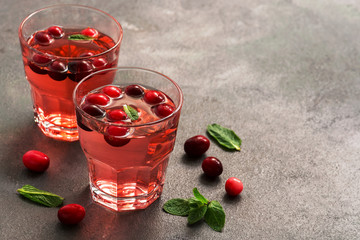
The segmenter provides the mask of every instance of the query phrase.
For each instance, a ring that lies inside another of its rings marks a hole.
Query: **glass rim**
[[[81,60],[93,58],[102,56],[112,51],[119,46],[122,40],[123,34],[123,30],[121,24],[112,16],[106,12],[93,7],[77,4],[55,4],[57,5],[53,5],[39,9],[33,12],[24,19],[23,20],[20,24],[18,31],[19,38],[22,44],[26,45],[25,46],[38,54],[45,55],[59,59],[68,60]],[[24,38],[22,29],[23,29],[24,24],[32,17],[38,13],[49,9],[58,8],[61,7],[74,7],[87,9],[96,11],[97,12],[101,13],[107,16],[114,21],[119,28],[120,32],[120,36],[118,40],[115,44],[115,45],[108,49],[98,54],[90,56],[78,57],[64,57],[46,53],[38,50],[30,45],[28,43]]]
[[[159,72],[152,70],[140,67],[117,67],[113,68],[109,68],[97,71],[89,75],[84,78],[78,83],[74,89],[73,94],[73,100],[75,107],[75,111],[78,110],[81,114],[83,116],[96,122],[110,126],[130,127],[133,128],[138,127],[149,126],[157,124],[165,121],[171,118],[175,115],[181,110],[183,103],[183,93],[181,89],[177,83],[173,80],[165,75]],[[146,72],[154,74],[159,75],[171,82],[176,88],[179,94],[179,104],[173,113],[163,118],[151,122],[131,125],[115,123],[116,122],[107,122],[99,119],[87,113],[81,109],[77,103],[76,94],[77,90],[81,84],[90,78],[94,75],[101,73],[111,71],[120,72],[118,71],[131,70]]]

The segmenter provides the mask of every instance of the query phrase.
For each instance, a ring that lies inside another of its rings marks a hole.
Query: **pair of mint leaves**
[[[194,197],[188,199],[184,199],[178,198],[172,199],[166,202],[163,207],[164,211],[170,214],[180,216],[187,216],[188,224],[194,224],[202,219],[214,230],[219,232],[223,229],[225,222],[225,213],[221,205],[218,201],[210,201],[203,196],[195,187],[193,190]]]
[[[45,206],[50,207],[56,207],[60,206],[63,202],[64,198],[52,193],[38,189],[30,185],[24,185],[23,187],[17,190],[21,195],[25,197],[34,202],[36,202]]]

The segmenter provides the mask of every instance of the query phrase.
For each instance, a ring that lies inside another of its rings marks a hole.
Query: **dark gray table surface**
[[[33,121],[29,85],[25,79],[17,33],[21,20],[33,11],[45,6],[67,1],[54,1],[26,0],[8,1],[2,0],[0,11],[0,87],[1,91],[0,146],[0,239],[360,239],[360,30],[360,2],[352,0],[273,0],[251,0],[117,1],[77,1],[83,4],[96,7],[113,15],[124,27],[124,36],[121,48],[119,65],[145,67],[162,72],[177,81],[183,90],[185,99],[175,148],[170,160],[163,195],[146,210],[124,213],[116,213],[92,203],[88,186],[86,161],[79,144],[56,141],[43,136]],[[186,139],[196,134],[205,134],[206,126],[211,123],[218,123],[236,131],[243,141],[242,152],[226,152],[213,143],[206,155],[218,157],[224,164],[224,173],[217,179],[211,182],[202,175],[201,159],[190,160],[184,155],[183,144]],[[162,211],[162,204],[171,198],[191,196],[193,187],[197,187],[207,198],[220,201],[227,214],[225,227],[222,233],[214,232],[204,222],[187,227],[186,218],[169,215]],[[58,208],[46,208],[24,200],[15,191],[26,183],[42,189],[54,192],[66,198],[65,203],[78,203],[84,205],[87,211],[85,220],[75,227],[64,227],[57,219]],[[22,155],[31,148],[46,152],[51,158],[51,167],[44,174],[34,174],[25,169],[22,163]],[[240,178],[244,184],[244,190],[239,198],[226,197],[224,186],[226,179],[233,176]]]

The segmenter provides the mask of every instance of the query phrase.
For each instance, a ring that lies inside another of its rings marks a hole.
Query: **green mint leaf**
[[[69,38],[67,39],[72,40],[92,40],[95,38],[81,34],[74,34],[67,37]]]
[[[135,109],[130,106],[126,105],[123,106],[125,112],[129,118],[133,121],[138,119],[139,118],[138,113]]]
[[[176,198],[168,201],[164,204],[163,209],[168,213],[173,215],[182,216],[187,216],[189,213],[190,208],[189,205],[189,201],[185,199]]]
[[[194,188],[193,191],[193,193],[196,198],[197,199],[203,203],[206,204],[208,204],[209,201],[202,195],[201,195],[197,189],[198,188]]]
[[[195,223],[199,221],[203,218],[207,211],[207,205],[205,205],[195,208],[190,208],[188,218],[188,223],[191,224]]]
[[[204,203],[197,199],[198,198],[193,197],[189,199],[188,200],[190,209],[191,208],[196,208],[204,205]]]
[[[56,207],[62,204],[64,199],[64,198],[61,197],[57,195],[46,191],[40,190],[30,185],[24,185],[23,187],[17,190],[20,194],[29,199],[32,201],[36,202],[49,207]]]
[[[211,201],[209,205],[204,218],[206,223],[214,230],[220,232],[222,232],[221,231],[225,224],[225,213],[221,205],[218,201]]]
[[[207,126],[207,131],[219,144],[228,149],[232,150],[236,150],[240,151],[241,141],[241,139],[237,136],[233,130],[223,127],[217,124],[212,124]]]

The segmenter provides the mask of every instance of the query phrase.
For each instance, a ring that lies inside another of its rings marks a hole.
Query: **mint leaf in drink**
[[[221,232],[222,228],[224,227],[225,221],[225,213],[221,205],[218,201],[211,201],[204,217],[205,221],[210,227],[216,231]]]
[[[74,34],[67,37],[69,38],[67,39],[72,40],[92,40],[95,38],[81,34]]]
[[[164,204],[163,209],[168,213],[179,216],[187,216],[189,213],[190,208],[189,205],[189,201],[185,199],[176,198],[168,201]]]
[[[129,118],[133,121],[138,119],[139,118],[138,113],[135,109],[128,105],[124,105],[123,107],[125,112]]]
[[[195,223],[201,220],[205,215],[207,211],[208,206],[207,205],[203,205],[195,208],[190,208],[188,218],[188,223],[191,224]]]
[[[194,188],[193,191],[193,193],[196,199],[197,199],[203,203],[206,204],[208,204],[209,201],[202,195],[200,194],[197,188]]]
[[[64,199],[64,198],[52,193],[38,189],[30,185],[24,185],[23,187],[17,190],[20,194],[29,199],[32,201],[36,202],[49,207],[56,207],[62,204]]]
[[[241,141],[241,140],[236,134],[233,130],[223,127],[217,124],[212,124],[207,126],[207,131],[219,144],[228,149],[232,150],[236,150],[240,151]]]

